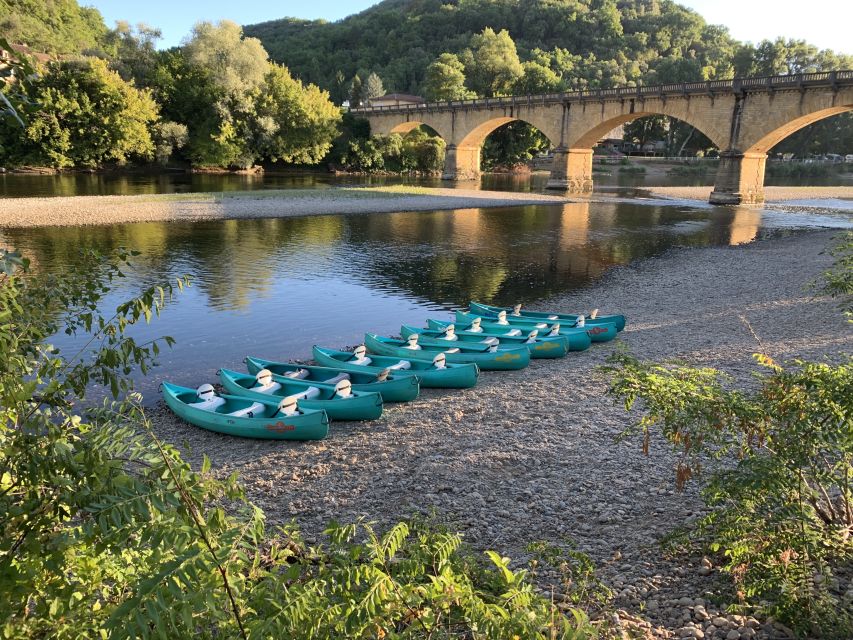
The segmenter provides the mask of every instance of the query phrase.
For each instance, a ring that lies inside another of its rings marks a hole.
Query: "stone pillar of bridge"
[[[481,174],[480,170],[481,148],[479,145],[475,146],[458,146],[454,144],[449,144],[446,148],[446,156],[444,170],[442,176],[443,180],[463,181],[474,180],[478,180]]]
[[[710,204],[756,204],[764,202],[764,188],[765,166],[767,155],[762,153],[740,153],[733,151],[725,151],[720,154],[720,160],[716,176],[714,189],[710,196]]]
[[[554,151],[551,171],[549,179],[546,185],[548,189],[557,189],[577,194],[590,194],[593,189],[593,180],[592,169],[593,153],[592,149],[571,149],[563,147],[557,147]]]

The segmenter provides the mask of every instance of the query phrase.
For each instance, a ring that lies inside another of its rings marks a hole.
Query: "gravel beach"
[[[191,460],[208,454],[217,473],[239,472],[251,498],[265,510],[271,523],[296,519],[308,540],[315,540],[329,520],[349,521],[362,516],[386,525],[413,513],[431,511],[462,532],[473,549],[495,549],[521,563],[526,557],[526,544],[537,539],[564,546],[569,539],[594,559],[605,582],[615,591],[620,625],[629,625],[650,637],[760,638],[785,637],[784,629],[746,617],[727,615],[707,597],[722,581],[702,558],[667,558],[660,546],[661,537],[702,514],[695,483],[679,494],[674,489],[673,457],[663,442],[653,440],[649,457],[642,454],[639,440],[616,441],[632,419],[605,394],[606,380],[595,370],[622,343],[640,358],[682,358],[691,363],[719,367],[746,383],[756,368],[750,355],[760,347],[739,316],[748,319],[767,353],[778,359],[834,357],[853,350],[853,332],[831,299],[811,297],[805,286],[832,262],[823,251],[830,245],[834,232],[794,232],[740,246],[673,250],[665,255],[612,270],[598,285],[541,304],[542,308],[572,311],[594,308],[627,314],[628,326],[619,339],[560,360],[538,360],[522,372],[484,373],[476,389],[459,392],[426,389],[413,404],[387,406],[382,420],[368,423],[334,423],[328,440],[315,443],[290,443],[242,440],[204,432],[175,419],[161,404],[150,413],[159,435],[174,443],[192,442]],[[214,371],[203,371],[199,379],[213,379]]]
[[[95,196],[0,198],[0,227],[69,226],[164,221],[194,221],[215,219],[288,217],[346,213],[380,213],[410,211],[423,211],[539,204],[560,204],[573,201],[563,196],[472,189],[432,188],[398,186],[319,189],[265,190],[234,192],[117,196]]]

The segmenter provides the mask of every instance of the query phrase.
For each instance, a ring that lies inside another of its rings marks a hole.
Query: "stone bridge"
[[[486,137],[497,128],[516,119],[528,122],[548,137],[555,149],[548,187],[580,194],[592,192],[592,147],[611,129],[640,117],[661,114],[686,122],[702,132],[720,149],[720,162],[710,202],[720,204],[759,203],[764,201],[763,184],[767,152],[788,135],[821,119],[853,109],[853,71],[830,72],[584,91],[533,96],[519,96],[356,109],[352,111],[369,120],[373,134],[405,133],[423,124],[433,129],[448,143],[443,179],[470,180],[479,179],[481,146]]]

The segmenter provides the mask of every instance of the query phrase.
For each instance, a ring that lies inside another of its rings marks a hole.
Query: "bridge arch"
[[[781,118],[775,117],[770,118],[764,133],[756,140],[743,153],[767,154],[773,147],[792,134],[807,126],[824,119],[849,111],[853,111],[853,103],[845,105],[834,106],[809,113],[785,122],[779,122]]]
[[[642,111],[625,114],[620,114],[591,125],[587,131],[582,131],[580,126],[572,133],[576,137],[567,141],[567,148],[592,148],[606,133],[619,126],[642,118],[661,115],[683,122],[693,127],[708,138],[716,146],[721,149],[726,148],[728,141],[728,132],[719,131],[716,123],[704,121],[681,114],[674,113],[671,109]]]
[[[422,120],[409,120],[392,125],[385,131],[380,130],[378,131],[371,130],[372,134],[388,135],[394,133],[405,135],[422,126],[427,127],[432,130],[447,142],[447,137],[436,125],[436,123],[431,122],[426,119]]]

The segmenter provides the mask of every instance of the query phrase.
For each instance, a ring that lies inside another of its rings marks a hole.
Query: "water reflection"
[[[277,358],[308,357],[313,343],[335,346],[358,343],[365,331],[396,333],[401,322],[416,323],[473,299],[499,303],[530,302],[591,284],[613,266],[659,254],[676,245],[693,246],[738,244],[751,241],[761,232],[764,216],[783,215],[751,208],[720,208],[613,200],[562,205],[344,216],[335,215],[282,219],[231,220],[190,223],[147,223],[88,227],[11,229],[0,232],[0,245],[23,249],[37,269],[51,271],[73,269],[80,246],[108,250],[123,246],[142,251],[128,279],[103,305],[107,309],[145,286],[182,274],[191,274],[194,284],[153,327],[133,327],[139,339],[168,334],[178,339],[177,347],[163,356],[163,374],[181,384],[196,384],[221,366],[240,368],[242,358],[250,353]],[[156,380],[144,382],[143,391],[152,392]],[[58,346],[70,346],[67,337],[57,337]]]

